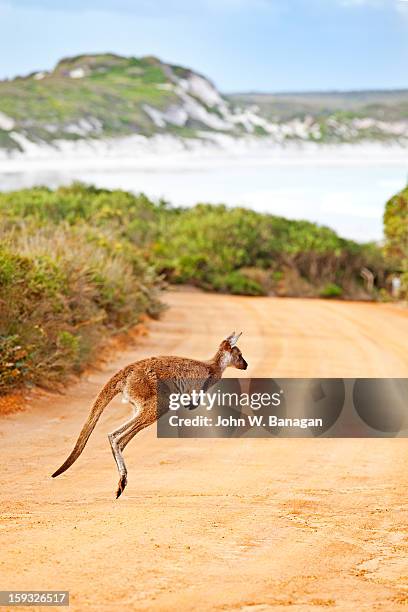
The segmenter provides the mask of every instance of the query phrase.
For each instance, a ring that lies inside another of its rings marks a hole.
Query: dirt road
[[[157,440],[154,427],[139,434],[126,449],[129,483],[124,495],[116,502],[117,473],[105,435],[130,414],[128,408],[116,400],[105,412],[80,460],[65,474],[54,481],[49,476],[68,454],[87,414],[92,399],[106,379],[122,364],[148,355],[175,354],[203,358],[210,356],[220,339],[236,328],[245,332],[240,345],[250,366],[245,376],[381,376],[408,377],[408,312],[388,305],[206,295],[195,292],[175,292],[167,295],[171,308],[134,350],[121,355],[105,370],[88,376],[62,396],[38,398],[28,410],[0,419],[1,462],[0,589],[69,589],[73,610],[237,610],[255,612],[270,610],[316,610],[332,607],[338,610],[405,610],[408,604],[408,440],[342,439],[267,440],[247,439]]]

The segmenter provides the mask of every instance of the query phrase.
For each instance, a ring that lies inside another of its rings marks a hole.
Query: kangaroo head
[[[242,333],[236,334],[234,331],[230,336],[223,341],[220,345],[218,353],[221,367],[224,369],[227,367],[234,367],[243,370],[247,369],[248,365],[242,355],[241,351],[236,345],[238,340]]]

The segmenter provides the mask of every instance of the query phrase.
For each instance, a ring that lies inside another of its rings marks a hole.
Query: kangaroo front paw
[[[116,498],[117,498],[121,495],[125,488],[127,484],[127,478],[126,474],[125,474],[121,476],[118,484],[118,488],[116,494]]]

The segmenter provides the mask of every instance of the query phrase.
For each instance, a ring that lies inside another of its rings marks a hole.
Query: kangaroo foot
[[[116,494],[116,498],[119,498],[120,494],[121,495],[125,488],[127,484],[127,478],[126,474],[122,474],[119,480],[117,491]]]

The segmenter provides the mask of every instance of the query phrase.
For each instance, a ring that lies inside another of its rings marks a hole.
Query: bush
[[[225,275],[215,276],[213,280],[213,286],[216,290],[227,293],[242,295],[247,295],[256,296],[265,295],[265,292],[261,285],[256,281],[249,278],[239,271],[235,271]]]
[[[395,195],[387,202],[384,215],[384,231],[386,239],[385,250],[388,256],[393,257],[393,271],[401,273],[401,296],[408,300],[408,186],[404,189]]]
[[[384,231],[386,239],[386,249],[389,254],[397,257],[401,260],[408,260],[408,185],[406,188],[394,196],[387,202],[384,215]]]
[[[281,279],[283,273],[279,272],[271,273],[271,271],[259,268],[248,267],[240,269],[240,273],[246,278],[253,281],[258,284],[262,291],[262,295],[267,295],[272,293],[274,288],[279,280]]]
[[[0,194],[0,392],[21,384],[33,383],[53,386],[89,363],[107,337],[136,323],[144,312],[157,317],[162,307],[157,295],[163,278],[176,283],[191,283],[203,288],[243,295],[265,295],[272,291],[280,295],[319,295],[319,287],[323,297],[360,296],[364,289],[359,275],[362,267],[370,268],[376,275],[377,289],[381,289],[389,271],[388,264],[379,248],[374,244],[363,245],[341,238],[328,228],[304,221],[294,221],[241,208],[200,204],[188,209],[173,208],[163,201],[155,203],[142,194],[136,195],[119,190],[111,191],[75,183],[70,186],[52,190],[42,187]],[[393,257],[402,258],[406,235],[399,225],[406,227],[406,192],[387,206],[386,231]]]
[[[295,221],[242,208],[228,208],[223,205],[200,204],[188,209],[173,208],[163,201],[154,204],[142,194],[134,195],[119,190],[109,191],[76,183],[69,187],[62,187],[54,191],[44,188],[37,188],[6,194],[0,194],[0,211],[6,227],[18,227],[22,220],[30,219],[36,224],[67,224],[73,227],[84,226],[92,241],[113,252],[123,252],[130,258],[134,252],[168,280],[175,283],[190,283],[205,289],[236,291],[241,285],[244,292],[253,291],[268,293],[279,283],[279,294],[284,296],[285,280],[278,282],[275,277],[284,274],[300,280],[289,289],[290,295],[318,295],[319,288],[327,282],[341,285],[348,297],[353,297],[353,287],[358,287],[361,294],[360,271],[364,265],[375,272],[379,288],[383,285],[388,266],[379,248],[373,244],[363,245],[343,239],[330,229],[305,221]],[[252,286],[242,280],[225,280],[230,274],[238,273],[256,282]],[[264,276],[262,280],[256,277],[255,269]]]
[[[146,262],[133,253],[131,258],[122,253],[112,254],[108,248],[92,243],[83,228],[64,227],[37,229],[35,234],[31,225],[21,225],[17,233],[3,232],[0,250],[0,377],[0,393],[22,384],[38,384],[48,387],[64,381],[73,373],[79,373],[95,356],[103,341],[110,335],[126,329],[138,322],[142,313],[159,314],[161,306],[158,297],[158,279]]]
[[[307,294],[318,295],[319,287],[326,282],[349,287],[355,287],[360,281],[360,271],[364,266],[374,270],[381,284],[387,264],[379,248],[373,244],[363,245],[340,238],[333,230],[304,221],[294,221],[241,208],[230,209],[222,205],[217,206],[200,204],[185,211],[173,211],[169,209],[164,211],[167,221],[152,250],[154,265],[172,282],[188,282],[204,288],[229,291],[228,287],[238,288],[242,282],[226,282],[224,277],[237,272],[245,276],[244,270],[252,270],[249,275],[262,289],[262,293],[268,293],[276,284],[284,271],[291,276],[299,278],[294,295],[304,295],[302,288],[307,288]],[[254,269],[263,274],[263,282],[254,277]],[[283,281],[279,287],[284,288],[288,283]]]
[[[341,297],[343,292],[342,288],[337,285],[333,283],[329,283],[320,291],[319,295],[323,298],[337,298]]]

